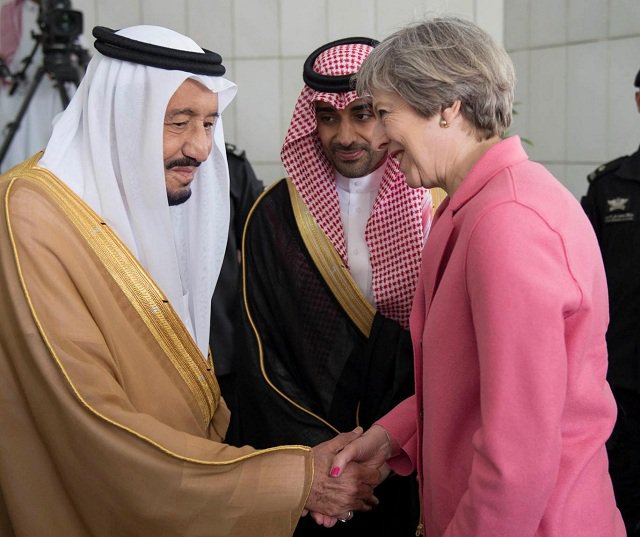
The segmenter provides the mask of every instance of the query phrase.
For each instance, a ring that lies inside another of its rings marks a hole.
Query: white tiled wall
[[[239,85],[238,97],[224,115],[225,137],[246,151],[258,175],[268,184],[282,176],[284,172],[280,164],[279,153],[296,99],[302,86],[302,67],[304,60],[314,49],[332,39],[357,35],[382,38],[406,23],[439,12],[453,13],[476,21],[502,43],[503,37],[503,0],[72,0],[72,7],[84,12],[86,35],[95,24],[117,28],[137,24],[156,24],[166,26],[188,35],[204,47],[222,54],[229,78]]]
[[[594,76],[593,65],[603,66],[607,64],[607,44],[604,40],[573,45],[568,45],[567,50],[567,87],[566,142],[566,161],[573,162],[605,161],[607,156],[607,91],[608,87],[607,80],[603,77]],[[589,136],[583,136],[577,133],[588,125]],[[627,86],[632,85],[632,81],[628,81]]]
[[[585,192],[587,185],[585,175],[603,162],[635,150],[640,142],[640,115],[635,111],[633,79],[640,66],[640,0],[72,0],[72,7],[84,13],[87,43],[91,43],[90,30],[95,24],[116,28],[142,23],[164,25],[191,36],[204,47],[222,54],[230,78],[239,84],[238,98],[224,114],[225,138],[246,150],[257,172],[269,184],[283,174],[278,155],[300,87],[303,61],[312,50],[329,40],[350,35],[362,35],[381,38],[410,21],[438,12],[453,13],[476,21],[507,47],[517,68],[516,114],[511,131],[531,140],[529,155],[552,169],[577,197]]]
[[[505,0],[504,42],[514,61],[519,81],[516,93],[519,113],[514,124],[513,131],[532,140],[533,146],[528,148],[530,155],[544,164],[579,198],[587,189],[586,175],[602,163],[635,150],[640,142],[640,117],[635,108],[633,80],[640,67],[640,0]]]
[[[562,161],[566,152],[565,145],[565,133],[567,106],[566,50],[544,48],[531,51],[529,61],[529,73],[528,104],[529,108],[527,138],[533,140],[533,145],[528,151],[531,157],[538,160],[545,158],[550,161],[557,162]],[[519,70],[516,65],[516,74]]]
[[[239,84],[238,98],[225,113],[224,121],[226,138],[246,150],[257,172],[269,184],[283,174],[278,155],[300,87],[303,61],[312,50],[329,40],[350,35],[362,35],[381,38],[410,21],[438,12],[454,13],[476,21],[507,47],[514,61],[518,78],[516,93],[516,114],[511,131],[531,140],[529,155],[552,169],[577,197],[587,188],[586,174],[603,162],[635,150],[640,142],[640,115],[635,111],[633,79],[640,66],[640,0],[72,0],[72,7],[83,12],[87,37],[95,24],[118,28],[140,23],[165,25],[191,36],[204,47],[222,53],[229,77]]]

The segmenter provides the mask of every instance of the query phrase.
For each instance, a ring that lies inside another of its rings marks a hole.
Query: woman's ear
[[[446,120],[447,124],[451,124],[460,114],[461,104],[461,100],[457,100],[448,106],[443,106],[440,113],[441,119]]]

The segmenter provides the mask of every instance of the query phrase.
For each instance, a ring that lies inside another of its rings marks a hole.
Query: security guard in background
[[[618,506],[623,516],[629,537],[640,537],[640,149],[631,155],[618,158],[601,166],[588,176],[589,186],[587,194],[582,198],[582,204],[594,228],[599,241],[608,280],[610,308],[610,322],[607,334],[609,365],[607,377],[613,391],[618,407],[618,418],[613,432],[607,444],[610,463],[609,467]],[[634,82],[636,105],[640,113],[640,71]]]
[[[257,178],[244,152],[237,149],[235,145],[227,143],[226,150],[230,181],[230,225],[228,239],[221,270],[212,300],[210,340],[210,346],[213,357],[216,376],[224,398],[231,411],[235,411],[234,355],[242,350],[243,336],[240,329],[244,326],[240,321],[242,313],[241,303],[242,299],[240,252],[244,225],[250,210],[254,202],[264,189],[263,183]]]

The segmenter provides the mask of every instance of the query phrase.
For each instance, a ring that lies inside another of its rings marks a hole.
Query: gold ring
[[[353,511],[349,510],[345,518],[344,519],[340,518],[338,518],[339,521],[344,523],[352,519],[353,517]]]

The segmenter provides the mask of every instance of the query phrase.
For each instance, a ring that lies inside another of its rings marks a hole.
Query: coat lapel
[[[424,270],[422,280],[424,288],[424,319],[429,311],[433,298],[436,292],[443,272],[448,260],[451,249],[450,247],[454,230],[453,223],[453,212],[447,199],[440,208],[429,235],[424,250],[423,255],[428,256],[428,261],[423,263]]]

